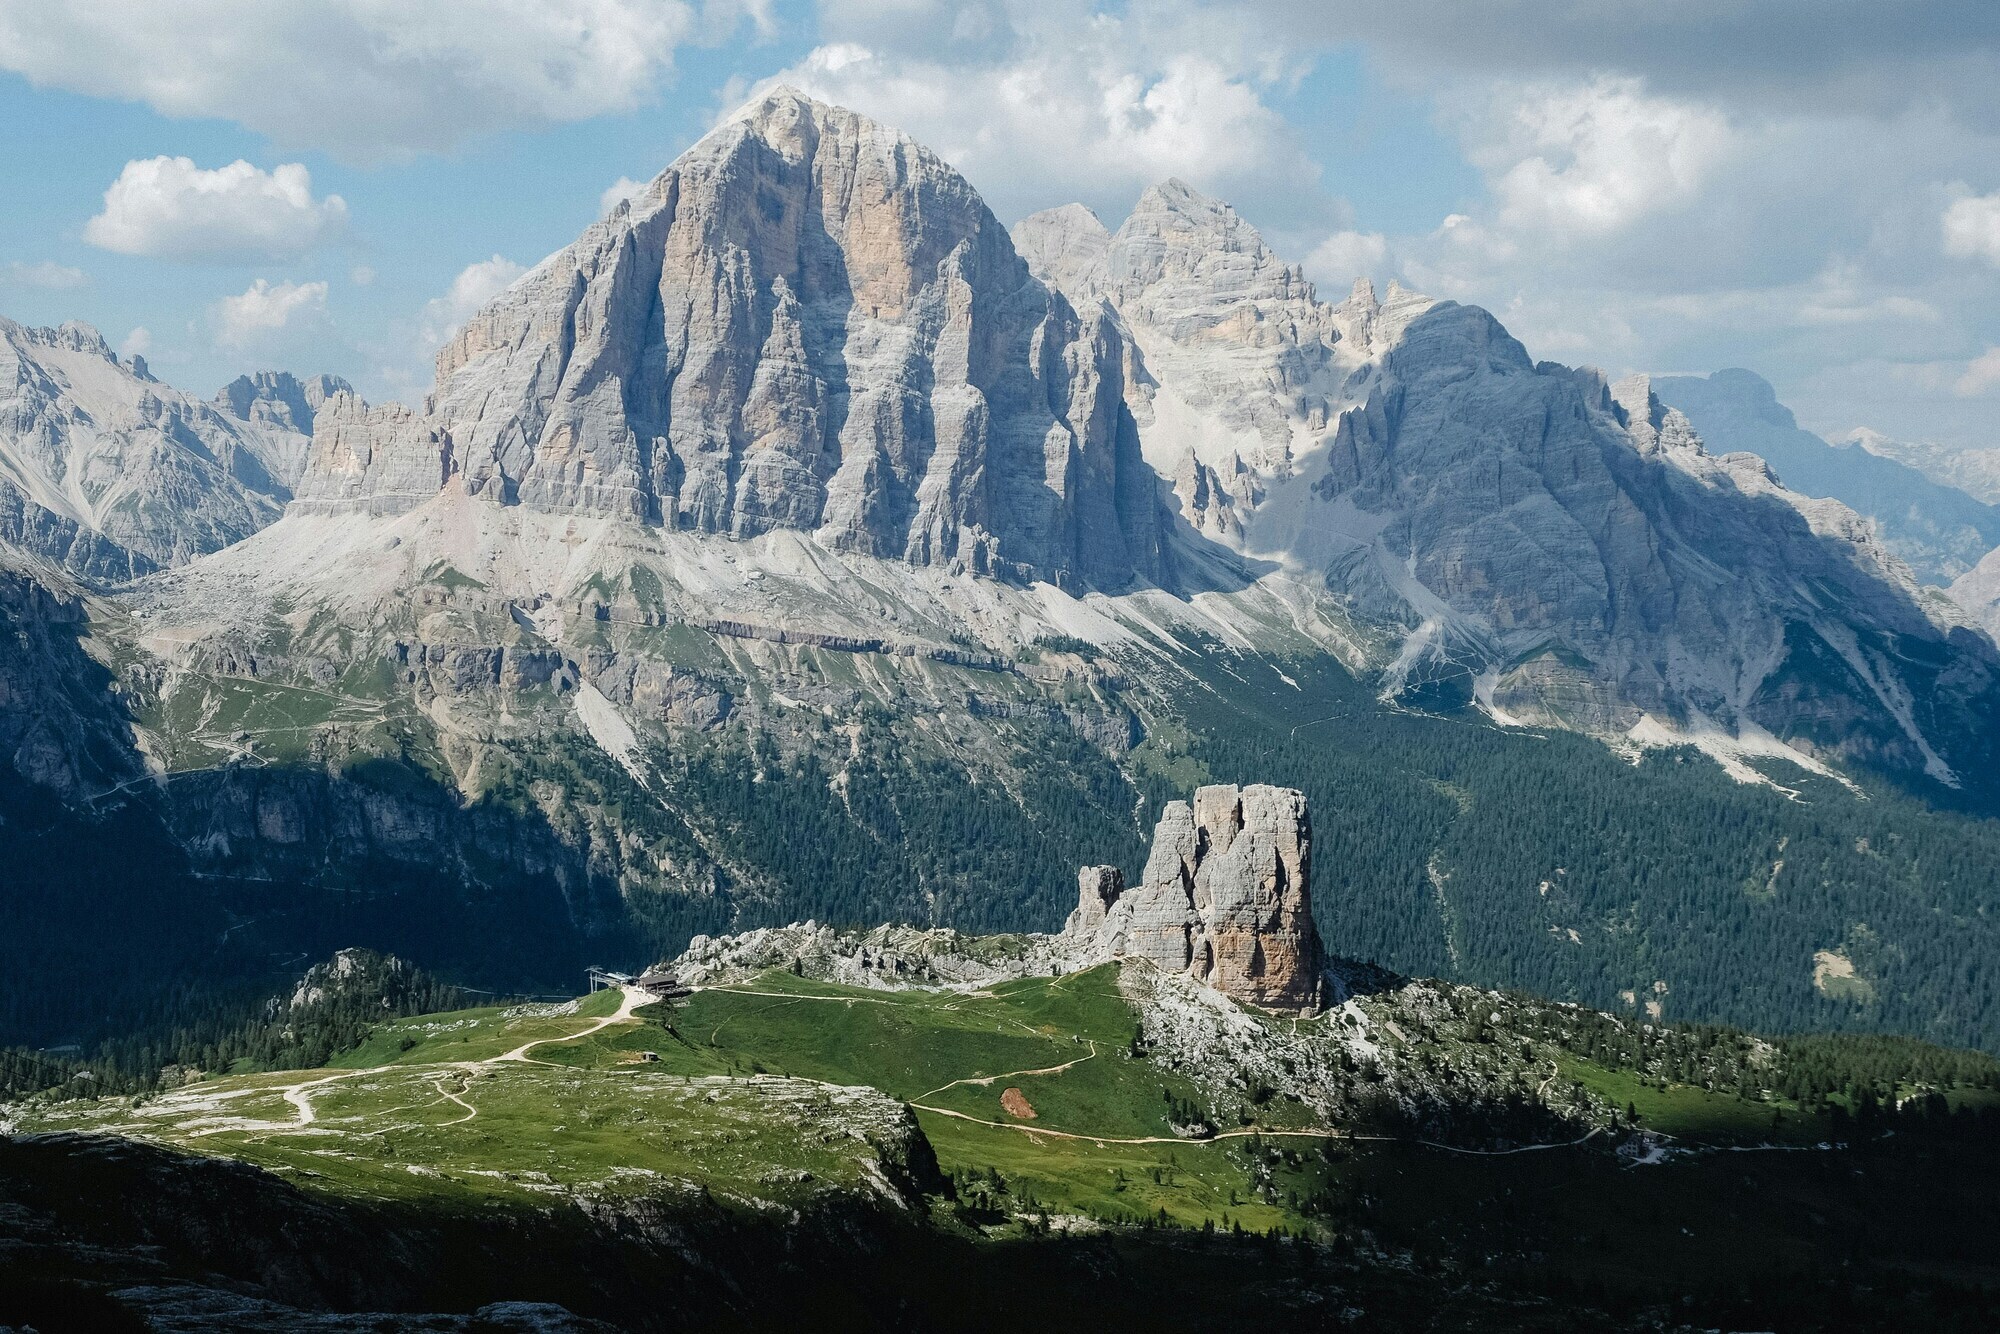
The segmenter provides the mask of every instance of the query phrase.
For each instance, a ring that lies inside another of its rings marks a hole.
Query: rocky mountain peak
[[[1095,213],[1083,205],[1072,203],[1030,215],[1016,224],[1011,233],[1017,250],[1038,278],[1061,291],[1083,308],[1107,295],[1109,279],[1107,261],[1112,235]]]
[[[46,346],[96,356],[115,362],[117,358],[100,332],[92,325],[79,321],[68,321],[53,329],[38,329],[27,331],[30,341],[39,342]]]
[[[218,392],[214,400],[216,408],[242,420],[261,423],[308,437],[312,433],[315,415],[335,393],[354,394],[353,386],[340,377],[323,374],[302,379],[283,371],[261,371],[240,376]]]
[[[1225,202],[1200,193],[1176,179],[1148,188],[1119,229],[1111,246],[1109,281],[1122,311],[1131,308],[1141,320],[1179,338],[1212,325],[1213,305],[1232,306],[1247,301],[1313,304],[1313,290],[1300,269],[1278,258],[1257,230]]]
[[[1197,789],[1192,803],[1176,800],[1164,806],[1140,886],[1127,891],[1116,867],[1088,867],[1079,874],[1079,905],[1065,926],[1065,937],[1080,944],[1088,962],[1119,958],[1143,959],[1169,973],[1183,973],[1239,1001],[1272,1009],[1315,1010],[1322,1001],[1322,957],[1310,906],[1311,829],[1302,792],[1266,785],[1212,785]]]
[[[1033,277],[976,191],[936,155],[867,117],[781,89],[763,95],[686,151],[633,206],[601,221],[494,300],[438,355],[439,380],[426,414],[399,424],[377,417],[366,450],[318,448],[302,496],[381,510],[385,496],[424,476],[494,502],[746,538],[778,529],[805,530],[830,549],[982,573],[1111,587],[1160,576],[1162,519],[1122,405],[1124,364],[1116,331],[1100,311],[1084,314]]]

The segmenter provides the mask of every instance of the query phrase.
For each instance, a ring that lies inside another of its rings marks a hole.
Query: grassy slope
[[[676,1013],[658,1007],[578,1041],[559,1040],[616,1009],[611,992],[586,999],[569,1015],[482,1009],[386,1022],[338,1070],[226,1076],[132,1109],[115,1100],[48,1107],[23,1128],[113,1129],[265,1166],[308,1188],[359,1201],[394,1201],[473,1219],[507,1208],[541,1211],[562,1193],[769,1201],[787,1209],[826,1187],[869,1191],[874,1151],[852,1126],[895,1104],[838,1086],[863,1084],[998,1125],[919,1110],[920,1124],[959,1185],[957,1203],[937,1206],[940,1223],[1018,1237],[1023,1214],[1083,1214],[1103,1219],[1312,1230],[1347,1246],[1486,1259],[1486,1275],[1567,1300],[1666,1301],[1697,1290],[1726,1305],[1737,1291],[1809,1303],[1848,1250],[1873,1273],[1916,1274],[1975,1286],[1999,1279],[1975,1237],[1996,1215],[1991,1146],[1882,1142],[1843,1152],[1722,1153],[1639,1170],[1591,1150],[1479,1156],[1406,1145],[1268,1137],[1136,1145],[1116,1138],[1166,1135],[1164,1092],[1197,1099],[1189,1084],[1129,1054],[1134,1018],[1105,968],[1060,979],[1030,979],[963,994],[849,989],[775,973],[736,987],[702,991]],[[1564,1072],[1642,1110],[1649,1126],[1710,1143],[1768,1139],[1771,1108],[1572,1061]],[[331,1076],[311,1097],[318,1119],[302,1129],[284,1088]],[[464,1066],[547,1036],[534,1061]],[[999,1103],[1005,1089],[1019,1088],[1038,1115],[1018,1122]],[[1799,1117],[1789,1133],[1809,1140],[1819,1129]]]
[[[1159,1219],[1259,1231],[1306,1228],[1329,1201],[1365,1217],[1378,1175],[1546,1173],[1456,1154],[1284,1135],[1178,1140],[1167,1120],[1167,1094],[1200,1105],[1202,1092],[1183,1077],[1130,1055],[1137,1024],[1109,966],[1057,979],[1024,979],[973,992],[865,991],[773,972],[743,984],[700,991],[678,1012],[648,1006],[636,1019],[575,1040],[563,1040],[617,1009],[619,994],[600,991],[567,1013],[490,1007],[388,1021],[333,1065],[331,1081],[310,1093],[318,1120],[302,1130],[280,1090],[323,1076],[308,1071],[228,1077],[127,1113],[119,1103],[64,1104],[44,1114],[42,1124],[119,1129],[257,1162],[337,1192],[454,1203],[566,1186],[602,1191],[672,1179],[770,1199],[774,1174],[805,1172],[816,1182],[858,1182],[859,1158],[787,1130],[788,1118],[828,1111],[812,1092],[825,1086],[868,1086],[913,1104],[944,1169],[990,1194],[1015,1207],[1113,1220]],[[1798,1111],[1677,1084],[1666,1088],[1574,1057],[1562,1072],[1618,1104],[1636,1104],[1647,1127],[1697,1143],[1816,1142],[1828,1128]],[[1258,1111],[1264,1129],[1309,1126],[1304,1109],[1279,1098]],[[546,1038],[531,1060],[463,1068]],[[1012,1088],[1034,1111],[1017,1117],[1001,1099]],[[221,1126],[220,1114],[268,1124]],[[1007,1210],[968,1213],[991,1222]]]

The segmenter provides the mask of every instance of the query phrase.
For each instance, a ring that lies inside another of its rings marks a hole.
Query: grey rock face
[[[302,381],[285,371],[265,371],[239,377],[216,394],[215,405],[219,411],[264,429],[263,434],[274,446],[260,458],[272,478],[287,489],[296,487],[304,469],[317,414],[335,395],[354,395],[353,386],[338,377],[320,374]]]
[[[1105,922],[1109,911],[1125,889],[1123,872],[1116,866],[1090,866],[1079,870],[1079,905],[1065,922],[1064,933],[1069,936],[1094,937]]]
[[[34,330],[0,318],[0,538],[93,580],[127,578],[186,561],[246,537],[279,517],[305,452],[305,436],[293,425],[268,416],[252,420],[207,405],[158,382],[140,362],[121,363],[95,330],[80,324]]]
[[[402,513],[437,495],[452,473],[450,451],[441,432],[420,414],[398,403],[372,408],[354,394],[333,395],[316,413],[313,440],[294,503],[301,514],[356,510],[379,515]]]
[[[438,388],[424,417],[349,430],[362,444],[317,440],[302,496],[393,512],[436,492],[435,474],[498,503],[601,514],[742,538],[781,528],[809,530],[826,546],[930,566],[1112,586],[1159,573],[1159,506],[1123,405],[1121,341],[1103,311],[1081,313],[1033,277],[972,187],[925,148],[862,117],[780,90],[692,147],[644,192],[494,300],[438,356]]]
[[[1080,902],[1065,928],[1065,935],[1083,944],[1084,959],[1140,958],[1169,973],[1184,973],[1238,1000],[1268,1008],[1312,1009],[1320,1003],[1322,959],[1311,913],[1309,887],[1311,835],[1303,793],[1267,785],[1213,785],[1197,789],[1193,804],[1172,801],[1163,809],[1141,885],[1127,892],[1115,867],[1086,868],[1080,875]]]
[[[1836,499],[1875,523],[1884,545],[1928,584],[1944,585],[1965,572],[2000,543],[2000,508],[1931,479],[1910,465],[1851,444],[1836,446],[1801,428],[1767,381],[1747,370],[1732,369],[1704,377],[1656,377],[1652,387],[1664,403],[1685,413],[1711,450],[1752,452],[1767,462],[1787,488],[1803,495]]]
[[[1983,627],[1996,641],[2000,641],[2000,548],[1985,555],[1978,565],[1955,580],[1950,590],[1951,597],[1975,622]]]
[[[1125,387],[1146,456],[1169,481],[1182,518],[1199,534],[1323,583],[1347,617],[1401,629],[1400,649],[1377,663],[1386,694],[1455,686],[1504,719],[1618,736],[1634,730],[1774,734],[1803,751],[1955,780],[1979,755],[1955,742],[1982,735],[2000,713],[2000,660],[1953,630],[1954,617],[1923,592],[1875,529],[1840,503],[1788,492],[1756,456],[1710,453],[1684,415],[1661,404],[1645,379],[1612,385],[1599,373],[1536,362],[1488,313],[1391,288],[1383,301],[1362,281],[1340,305],[1327,305],[1228,207],[1172,182],[1150,191],[1115,234],[1078,208],[1035,215],[1016,226],[1017,244],[1050,283],[1111,307],[1136,349]],[[1959,661],[1944,677],[1913,667],[1900,644]],[[1960,558],[1979,542],[1976,527],[1949,538]]]

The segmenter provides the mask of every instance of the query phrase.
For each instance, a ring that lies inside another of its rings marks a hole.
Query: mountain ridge
[[[1788,492],[1753,455],[1713,452],[1647,382],[1537,361],[1486,311],[1363,283],[1329,305],[1226,204],[1165,185],[1113,233],[1075,209],[1007,238],[965,183],[893,131],[788,95],[762,100],[478,314],[447,350],[429,403],[375,408],[335,385],[274,378],[235,387],[254,417],[314,426],[308,461],[285,517],[218,551],[76,603],[22,599],[14,626],[43,662],[7,707],[18,796],[54,845],[116,817],[146,828],[177,876],[151,882],[217,921],[238,913],[229,966],[328,943],[329,904],[364,883],[371,944],[470,969],[481,985],[541,976],[532,957],[611,956],[692,935],[813,915],[1020,929],[1069,907],[1060,866],[1088,845],[1132,872],[1164,788],[1258,780],[1275,763],[1331,813],[1354,875],[1352,915],[1318,893],[1321,934],[1386,963],[1594,999],[1665,983],[1698,1015],[1903,1028],[1988,1043],[1996,1004],[1977,980],[1943,998],[1935,975],[1959,941],[1986,939],[1990,849],[1976,820],[1994,801],[1994,647],[1839,503]],[[1052,235],[1081,236],[1098,294],[1043,282]],[[1838,998],[1817,985],[1816,953],[1850,959],[1865,984]],[[49,921],[92,898],[51,863]],[[1704,953],[1679,935],[1691,914],[1730,936]],[[41,701],[77,717],[68,740],[33,725]],[[1708,838],[1667,838],[1662,819],[1700,821]]]

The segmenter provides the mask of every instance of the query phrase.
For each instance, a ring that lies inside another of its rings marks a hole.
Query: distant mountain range
[[[1718,772],[1646,786],[1695,745],[1762,793],[1728,854],[1689,841],[1673,876],[1738,914],[1793,864],[1791,797],[1834,811],[1828,858],[1881,857],[1847,791],[1880,792],[1906,857],[1945,820],[1900,797],[1985,812],[2000,804],[2000,651],[1935,584],[1977,563],[1994,511],[1892,462],[1805,437],[1753,376],[1655,382],[1536,361],[1487,311],[1364,283],[1329,303],[1229,205],[1168,180],[1113,230],[1076,205],[1004,226],[936,154],[865,117],[781,89],[759,98],[477,313],[438,355],[437,388],[421,408],[367,405],[339,380],[256,376],[204,404],[159,384],[88,330],[2,327],[14,387],[0,410],[0,532],[19,552],[4,577],[14,633],[42,659],[13,667],[0,734],[50,829],[141,807],[236,950],[372,945],[499,970],[529,957],[817,914],[1019,927],[1056,908],[1050,880],[1082,845],[1134,848],[1163,785],[1281,778],[1216,770],[1266,746],[1371,747],[1376,791],[1316,792],[1320,810],[1353,812],[1405,780],[1412,823],[1331,940],[1347,951],[1436,950],[1496,983],[1532,976],[1593,997],[1660,981],[1671,896],[1564,888],[1574,813],[1609,792],[1729,792]],[[1816,948],[1891,970],[1881,915],[1802,887],[1761,976],[1810,1013]],[[1513,843],[1490,884],[1439,851],[1451,820],[1490,820],[1528,773],[1545,784],[1552,854]],[[1993,897],[1982,851],[1908,903],[1903,959],[1932,959]],[[1504,947],[1464,923],[1518,890]],[[1881,1002],[1938,1014],[1928,982],[1901,992]],[[342,939],[330,923],[366,919],[382,939]],[[1520,924],[1563,903],[1590,905],[1578,919]],[[1950,1031],[1986,1034],[1982,999]],[[1611,743],[1573,760],[1566,731]]]
[[[1662,401],[1684,412],[1712,449],[1753,453],[1769,464],[1786,487],[1805,495],[1835,499],[1876,522],[1884,544],[1926,583],[1947,586],[2000,544],[2000,485],[1982,499],[1964,484],[1979,477],[1974,465],[1966,462],[1954,472],[1942,471],[1943,460],[1971,453],[1918,446],[1899,446],[1872,434],[1835,445],[1797,426],[1791,411],[1778,402],[1772,386],[1751,371],[1732,368],[1706,377],[1659,377],[1652,382]],[[2000,483],[2000,458],[1996,458],[1993,482]]]
[[[1985,503],[2000,505],[2000,448],[1974,449],[1955,448],[1928,443],[1899,441],[1865,428],[1857,428],[1846,435],[1840,443],[1857,445],[1871,453],[1907,464],[1938,483],[1959,489]]]
[[[345,382],[325,375],[303,383],[282,372],[241,377],[206,404],[155,380],[141,357],[121,362],[95,330],[79,324],[32,330],[0,318],[0,539],[91,579],[130,578],[185,561],[243,539],[278,517],[303,469],[316,410],[335,394],[352,392]]]

